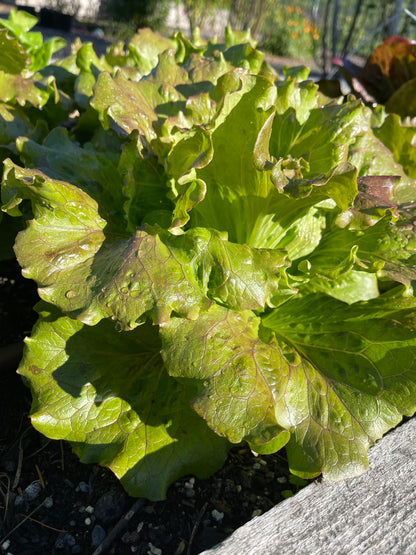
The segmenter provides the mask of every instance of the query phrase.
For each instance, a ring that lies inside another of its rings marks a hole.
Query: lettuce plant
[[[367,468],[367,447],[416,410],[415,257],[414,209],[415,183],[400,155],[391,151],[385,113],[375,113],[351,96],[343,103],[322,96],[304,68],[290,69],[279,79],[245,37],[227,31],[224,43],[191,44],[179,34],[168,40],[144,30],[125,49],[116,44],[100,59],[89,45],[77,45],[71,57],[46,67],[40,75],[56,93],[44,104],[21,109],[15,98],[3,100],[3,107],[26,125],[20,135],[12,129],[11,156],[5,160],[2,192],[3,212],[25,222],[13,246],[24,276],[37,282],[39,289],[38,320],[26,345],[19,371],[33,392],[32,424],[48,437],[68,440],[81,460],[110,466],[131,495],[162,499],[170,482],[189,472],[205,478],[223,464],[230,446],[245,442],[257,453],[270,454],[286,446],[291,472],[306,479],[322,473],[332,481],[360,474]],[[395,132],[406,145],[407,133],[398,120]],[[42,130],[32,130],[35,112],[43,122]],[[25,90],[38,86],[33,80]]]

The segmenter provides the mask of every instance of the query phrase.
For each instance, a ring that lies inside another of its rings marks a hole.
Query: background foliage
[[[148,26],[161,30],[165,29],[169,10],[175,9],[178,15],[177,22],[181,22],[182,30],[187,27],[191,36],[195,37],[198,29],[204,37],[217,32],[221,34],[226,23],[236,30],[249,30],[261,49],[273,54],[304,60],[314,59],[325,75],[332,70],[331,58],[353,54],[365,57],[387,36],[399,34],[411,38],[415,31],[415,19],[411,17],[416,8],[416,0],[386,0],[382,2],[371,0],[359,0],[352,2],[345,0],[296,0],[292,2],[267,0],[254,1],[250,0],[187,0],[171,2],[164,0],[146,2],[129,0],[115,1],[109,0],[103,6],[112,20],[130,26],[132,35],[138,27]],[[121,25],[120,32],[125,39],[126,31]]]

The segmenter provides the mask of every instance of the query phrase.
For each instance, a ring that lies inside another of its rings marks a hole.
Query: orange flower
[[[291,32],[291,36],[293,39],[297,39],[298,38],[298,34],[294,32],[292,34]]]
[[[286,8],[286,11],[291,13],[294,12],[294,7],[292,6],[290,6]]]

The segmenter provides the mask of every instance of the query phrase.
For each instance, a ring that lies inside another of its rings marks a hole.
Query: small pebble
[[[114,491],[108,491],[99,498],[95,504],[95,515],[97,520],[104,525],[108,525],[118,520],[122,515],[126,502],[126,496],[122,492]]]
[[[133,544],[137,542],[139,539],[139,533],[136,531],[132,531],[130,534],[130,541],[129,543]]]
[[[123,543],[128,544],[135,543],[139,539],[139,535],[138,532],[135,531],[131,532],[127,531],[122,535],[121,540]]]
[[[42,489],[41,483],[38,479],[27,486],[24,490],[23,494],[24,498],[28,501],[31,501],[37,498],[40,493]]]
[[[85,525],[89,526],[92,523],[91,518],[87,517],[84,521]]]
[[[55,543],[55,548],[60,550],[65,548],[65,534],[60,534],[56,540]]]
[[[70,526],[72,527],[76,526],[76,522],[75,520],[71,520],[69,523]]]
[[[239,484],[235,486],[237,487],[235,488],[238,493],[240,493],[242,490],[242,486]]]
[[[3,542],[1,546],[4,551],[6,551],[9,547],[11,542],[9,541],[11,540],[7,540]]]
[[[213,509],[211,513],[211,514],[215,521],[219,522],[223,519],[224,515],[224,513],[219,511],[215,509]]]
[[[92,514],[94,511],[94,507],[90,506],[88,506],[85,508],[85,512],[89,513],[87,514]]]
[[[52,507],[53,505],[53,501],[52,497],[46,497],[43,506],[48,509]]]
[[[262,510],[260,509],[255,509],[252,513],[251,518],[253,518],[261,515],[262,514]]]
[[[253,464],[253,469],[258,470],[261,468],[261,464],[258,462],[257,462]]]
[[[277,482],[281,483],[285,483],[287,482],[287,478],[283,476],[277,478]]]
[[[89,486],[86,482],[82,481],[78,483],[78,486],[79,490],[84,493],[88,493],[90,491],[90,487]]]
[[[186,487],[184,488],[192,489],[194,487],[195,481],[195,477],[191,477],[188,481],[186,481],[184,485]]]
[[[159,548],[155,546],[151,543],[148,544],[149,548],[148,555],[162,555],[162,550]]]
[[[63,549],[67,546],[72,547],[70,546],[74,546],[76,542],[74,537],[70,534],[66,533],[59,535],[55,543],[55,548],[59,549],[59,550]]]
[[[106,537],[106,532],[103,527],[99,525],[95,525],[92,531],[91,538],[91,544],[93,548],[97,548],[104,540]]]
[[[75,546],[76,542],[75,537],[70,534],[66,534],[65,540],[67,545],[71,547]]]

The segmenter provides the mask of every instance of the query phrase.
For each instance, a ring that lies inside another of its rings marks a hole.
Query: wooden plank
[[[255,518],[237,530],[226,540],[214,548],[204,551],[203,555],[287,555],[291,554],[370,555],[416,555],[416,418],[413,418],[388,434],[369,450],[370,469],[360,477],[339,482],[315,482],[303,489],[295,496],[284,501],[263,515]]]

